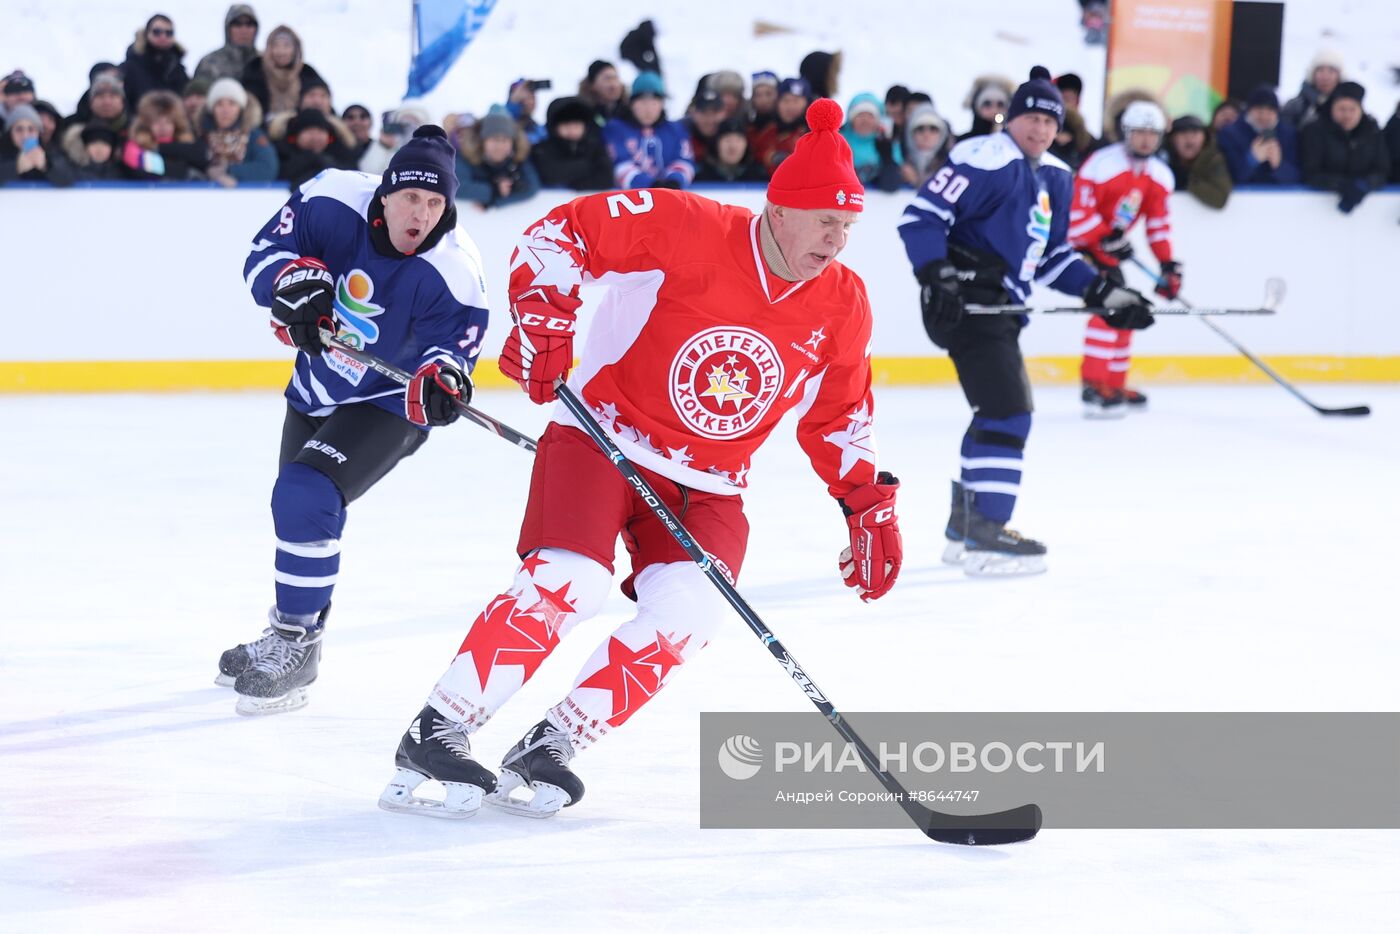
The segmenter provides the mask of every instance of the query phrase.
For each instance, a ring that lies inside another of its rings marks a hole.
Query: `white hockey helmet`
[[[1132,130],[1145,130],[1166,133],[1166,118],[1161,108],[1151,101],[1139,100],[1133,102],[1126,107],[1120,119],[1120,123],[1122,130],[1125,135]]]

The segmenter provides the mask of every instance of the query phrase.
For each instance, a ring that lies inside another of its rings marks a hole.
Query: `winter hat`
[[[478,135],[482,139],[504,136],[514,139],[517,129],[517,124],[506,109],[500,105],[492,105],[488,113],[479,123]]]
[[[1007,103],[1005,90],[997,82],[988,82],[981,87],[973,99],[972,105],[974,110],[978,109],[985,103],[992,101],[1001,101]]]
[[[1344,59],[1339,49],[1329,46],[1324,46],[1318,50],[1309,65],[1307,73],[1307,80],[1311,81],[1315,70],[1319,67],[1332,67],[1340,73],[1344,73]]]
[[[745,91],[745,84],[743,78],[738,72],[731,70],[721,70],[709,76],[707,82],[709,88],[719,93],[733,93],[742,98]]]
[[[715,136],[716,140],[726,135],[735,134],[743,136],[747,139],[747,127],[743,121],[736,117],[731,117],[721,122],[716,132]]]
[[[210,108],[220,100],[230,100],[234,102],[241,108],[245,108],[247,104],[247,94],[244,88],[235,78],[225,77],[215,81],[208,91],[207,98],[207,103]]]
[[[320,110],[308,108],[298,112],[288,125],[287,130],[288,136],[294,136],[306,130],[319,128],[334,136],[334,131],[326,115]]]
[[[1328,99],[1329,107],[1331,103],[1341,98],[1350,98],[1360,104],[1364,98],[1365,90],[1362,85],[1354,81],[1342,81],[1334,90]]]
[[[8,95],[24,93],[35,93],[35,88],[33,82],[29,77],[23,74],[11,75],[5,82],[3,88],[3,94]]]
[[[1258,107],[1266,107],[1277,111],[1281,108],[1277,95],[1273,89],[1267,85],[1260,85],[1253,90],[1246,99],[1245,106],[1246,110]]]
[[[664,82],[660,74],[653,71],[642,71],[634,81],[631,88],[631,96],[635,98],[647,95],[663,98],[667,96]]]
[[[38,112],[32,105],[25,103],[10,108],[6,117],[4,127],[5,132],[9,133],[17,123],[28,121],[37,128],[42,130],[43,124]]]
[[[776,88],[779,84],[779,80],[776,74],[771,71],[762,71],[751,74],[751,85],[756,88],[761,85],[769,85]]]
[[[610,68],[616,70],[616,66],[611,62],[604,60],[595,60],[589,66],[587,72],[587,81],[590,85],[595,82],[602,71]]]
[[[863,92],[854,96],[849,104],[846,116],[848,121],[853,120],[858,114],[867,113],[879,118],[883,117],[883,109],[879,101],[873,93]]]
[[[187,82],[182,91],[182,96],[188,96],[195,95],[207,97],[211,84],[210,79],[203,77],[196,77]]]
[[[415,130],[412,138],[393,155],[376,194],[387,195],[402,189],[411,188],[424,189],[443,195],[450,203],[455,199],[458,183],[455,171],[456,153],[442,127],[429,123]]]
[[[124,97],[124,85],[121,79],[115,74],[109,72],[99,74],[93,79],[89,91],[90,98],[102,93],[110,91]]]
[[[710,88],[700,92],[692,102],[693,108],[698,111],[713,110],[722,110],[725,106],[719,91]]]
[[[805,57],[799,67],[799,74],[807,80],[812,91],[819,97],[829,97],[836,93],[837,78],[841,65],[841,52],[828,53],[816,50]]]
[[[120,139],[116,132],[107,126],[95,123],[90,123],[83,126],[80,135],[81,141],[85,146],[93,142],[104,142],[115,149]]]
[[[884,101],[887,106],[891,104],[903,104],[907,102],[911,93],[909,87],[899,84],[895,84],[888,88],[884,97]]]
[[[593,123],[595,110],[577,96],[555,98],[548,107],[546,121],[548,127],[552,129],[563,123],[576,122],[584,123],[586,127]]]
[[[794,153],[779,163],[768,186],[767,197],[772,204],[799,209],[827,209],[859,211],[863,209],[864,188],[856,176],[851,148],[839,132],[844,118],[839,104],[829,99],[818,99],[806,110],[806,119],[811,131],[799,137]]]
[[[1028,81],[1019,86],[1013,95],[1007,115],[1007,123],[1024,113],[1039,112],[1055,117],[1059,126],[1063,127],[1065,108],[1059,89],[1051,82],[1049,71],[1042,66],[1036,66],[1031,69]]]
[[[779,84],[779,96],[788,95],[800,96],[810,101],[812,97],[811,87],[805,78],[787,78]]]

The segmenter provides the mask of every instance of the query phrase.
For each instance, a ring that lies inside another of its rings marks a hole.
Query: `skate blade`
[[[949,540],[946,545],[942,557],[942,563],[950,565],[961,565],[966,557],[966,549],[963,542]]]
[[[494,807],[512,814],[535,819],[544,819],[554,816],[562,808],[572,802],[569,796],[563,789],[549,783],[537,782],[529,783],[534,795],[528,798],[513,797],[511,793],[524,787],[524,779],[510,769],[504,769],[499,777],[497,788],[492,794],[486,796],[485,801]]]
[[[235,683],[235,676],[219,673],[214,680],[215,686],[232,687]]]
[[[442,801],[418,797],[412,793],[429,777],[399,767],[395,776],[380,795],[378,802],[380,808],[387,811],[446,820],[464,820],[475,816],[481,808],[484,791],[479,786],[461,783],[441,783],[446,793]]]
[[[235,709],[238,714],[245,716],[263,716],[293,711],[305,707],[308,702],[307,687],[295,688],[286,694],[272,698],[263,698],[240,694]]]
[[[1111,420],[1125,418],[1129,409],[1125,404],[1108,408],[1086,405],[1084,409],[1084,417],[1093,420]]]
[[[984,577],[988,578],[1035,575],[1047,571],[1044,555],[1011,555],[969,551],[964,564],[964,573],[970,577]]]

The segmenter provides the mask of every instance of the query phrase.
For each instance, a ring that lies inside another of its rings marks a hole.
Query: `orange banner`
[[[1113,0],[1108,50],[1106,92],[1108,99],[1126,90],[1137,88],[1151,92],[1162,101],[1171,119],[1189,113],[1208,121],[1215,105],[1227,95],[1232,3],[1228,0]]]

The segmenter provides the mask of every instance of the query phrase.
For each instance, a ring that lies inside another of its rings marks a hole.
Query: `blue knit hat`
[[[411,139],[396,152],[391,159],[380,186],[379,193],[385,195],[407,188],[425,189],[443,195],[449,202],[454,201],[458,186],[455,170],[456,153],[441,127],[430,124],[418,127]]]
[[[1021,115],[1030,112],[1039,112],[1055,117],[1059,126],[1063,127],[1065,107],[1059,90],[1051,80],[1050,72],[1044,66],[1036,66],[1031,69],[1029,80],[1019,86],[1013,95],[1007,115],[1007,123]]]
[[[630,95],[634,98],[646,95],[651,95],[662,98],[667,96],[663,79],[659,73],[652,71],[643,71],[637,76],[632,85]]]

